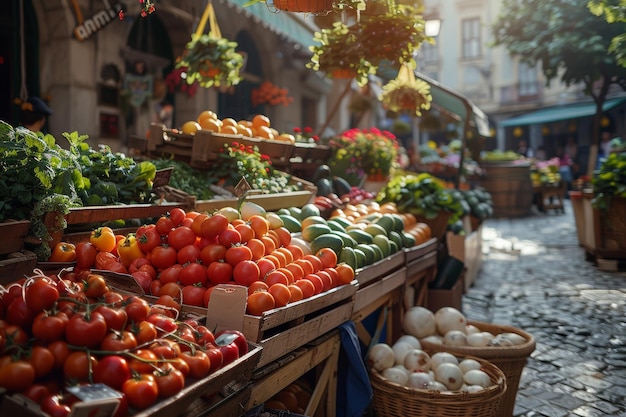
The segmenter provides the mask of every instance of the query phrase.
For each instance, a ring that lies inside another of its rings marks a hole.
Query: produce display
[[[72,405],[79,400],[68,391],[69,387],[87,384],[104,384],[117,391],[120,402],[115,416],[122,416],[151,407],[161,399],[175,396],[192,383],[208,376],[247,353],[249,347],[245,337],[237,331],[225,330],[215,334],[195,319],[184,319],[180,314],[179,307],[162,297],[152,304],[138,296],[125,294],[109,286],[102,274],[85,269],[46,275],[40,272],[10,285],[0,298],[0,386],[10,393],[20,393],[40,404],[43,412],[56,416],[69,416]]]
[[[521,345],[529,341],[520,334],[509,332],[495,334],[485,331],[481,331],[477,326],[468,323],[463,313],[452,307],[443,307],[434,313],[423,307],[415,306],[406,311],[403,323],[403,329],[407,334],[411,335],[425,343],[447,346],[490,347],[497,347]]]

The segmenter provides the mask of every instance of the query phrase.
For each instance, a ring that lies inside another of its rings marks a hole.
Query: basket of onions
[[[378,417],[414,416],[460,417],[499,417],[497,413],[498,407],[507,389],[506,378],[500,369],[486,360],[464,355],[458,355],[446,352],[429,352],[422,349],[418,339],[409,335],[403,335],[391,346],[384,343],[378,343],[369,350],[367,359],[370,371],[370,378],[373,390],[373,407]]]
[[[443,307],[434,313],[422,306],[416,306],[406,310],[403,322],[403,329],[404,333],[417,337],[423,349],[432,352],[448,352],[458,355],[474,356],[490,362],[499,368],[505,375],[507,382],[507,391],[500,404],[497,417],[511,417],[513,414],[516,396],[522,372],[531,354],[535,349],[536,342],[532,335],[522,330],[511,326],[467,320],[463,313],[452,307]]]

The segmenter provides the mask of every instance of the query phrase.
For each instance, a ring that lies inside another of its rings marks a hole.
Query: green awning
[[[477,129],[478,133],[482,136],[487,137],[491,137],[488,118],[486,114],[470,101],[471,100],[460,93],[420,73],[415,73],[416,78],[426,81],[430,86],[430,91],[432,98],[431,106],[436,108],[441,112],[446,114],[462,122],[469,120],[469,125]]]
[[[587,102],[583,103],[575,103],[547,108],[539,110],[519,116],[513,117],[500,122],[498,126],[506,127],[545,123],[593,116],[596,112],[596,104],[593,102]],[[621,104],[626,102],[626,97],[620,97],[606,100],[603,106],[603,111],[607,111]]]
[[[249,14],[254,18],[258,19],[264,26],[279,35],[287,37],[290,41],[300,45],[307,51],[308,47],[314,45],[313,38],[314,30],[310,27],[298,16],[288,12],[278,11],[270,11],[265,2],[260,2],[244,7],[242,6],[251,0],[227,0],[239,10]]]

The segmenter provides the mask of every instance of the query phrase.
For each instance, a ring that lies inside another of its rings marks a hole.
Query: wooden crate
[[[290,355],[266,367],[259,370],[253,375],[251,385],[251,396],[247,406],[248,411],[267,401],[273,396],[308,372],[317,367],[321,367],[313,393],[304,413],[305,416],[314,416],[320,415],[328,417],[334,417],[336,413],[337,367],[341,343],[339,331],[335,329],[323,335],[301,349],[292,351]]]
[[[317,187],[308,181],[294,176],[290,176],[289,185],[299,185],[302,190],[290,192],[269,194],[258,194],[251,193],[246,199],[251,202],[256,203],[268,211],[274,211],[281,208],[300,207],[310,202],[315,196],[317,191]],[[205,211],[210,212],[225,207],[237,207],[238,203],[237,198],[220,198],[222,199],[204,200],[195,201],[194,210],[201,212]],[[285,173],[280,173],[283,175],[289,175]]]
[[[72,226],[87,225],[120,219],[129,220],[127,219],[159,217],[174,208],[192,209],[195,202],[195,198],[190,200],[177,202],[163,202],[160,204],[137,204],[114,206],[94,206],[74,208],[70,208],[70,212],[64,216],[68,227]],[[44,219],[44,223],[48,229],[52,238],[48,243],[52,249],[58,242],[63,240],[71,243],[76,243],[84,240],[90,236],[91,229],[81,232],[67,232],[66,230],[56,231],[55,228],[57,217],[63,215],[57,212],[48,212]],[[116,233],[123,234],[130,231],[134,231],[138,228],[134,228],[117,230]]]
[[[7,220],[0,223],[0,236],[2,236],[2,240],[0,240],[0,255],[21,251],[24,247],[24,243],[30,227],[30,221],[25,220],[21,221],[13,220]]]
[[[23,275],[31,275],[37,264],[37,258],[36,254],[27,250],[24,250],[20,252],[13,252],[9,257],[3,258],[5,257],[0,258],[0,285],[5,285],[16,281],[25,276]]]
[[[295,143],[291,156],[291,163],[313,163],[320,162],[324,163],[329,160],[333,152],[329,146],[324,145],[301,143]]]

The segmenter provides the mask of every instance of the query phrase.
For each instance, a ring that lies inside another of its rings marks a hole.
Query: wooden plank
[[[87,223],[102,222],[112,220],[157,217],[176,207],[185,208],[185,202],[165,202],[159,205],[147,204],[138,204],[119,206],[93,206],[77,208],[71,208],[69,214],[65,217],[69,225]]]
[[[355,277],[359,283],[359,287],[364,287],[393,271],[405,265],[405,252],[400,251],[373,264],[357,270]]]
[[[305,353],[297,357],[292,361],[285,364],[274,372],[260,379],[256,380],[251,383],[251,396],[246,408],[249,410],[265,402],[277,393],[326,360],[333,357],[334,352],[340,350],[340,337],[337,330],[330,337],[318,344],[307,349]],[[333,413],[328,416],[335,416],[334,411]]]
[[[384,277],[378,281],[362,289],[358,290],[355,296],[353,320],[361,320],[368,315],[365,313],[373,311],[385,303],[388,297],[385,297],[394,290],[405,284],[406,280],[406,267],[405,267]]]
[[[406,263],[408,264],[413,261],[420,258],[429,253],[436,252],[437,248],[437,242],[438,242],[436,238],[432,238],[420,245],[415,246],[410,248],[404,248]]]
[[[259,368],[264,366],[328,332],[338,327],[350,319],[353,309],[352,300],[350,300],[325,313],[306,320],[304,323],[279,333],[259,342],[263,349],[258,365]]]
[[[407,279],[414,277],[420,273],[433,267],[436,267],[437,261],[437,252],[430,252],[421,257],[407,263]]]

